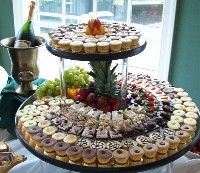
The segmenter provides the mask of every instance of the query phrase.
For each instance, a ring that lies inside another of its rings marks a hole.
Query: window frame
[[[163,19],[162,26],[162,33],[161,40],[160,53],[157,74],[157,78],[161,80],[168,80],[171,55],[173,37],[174,29],[175,18],[176,10],[177,0],[165,0],[165,2],[163,6],[163,10],[162,21]],[[28,1],[22,0],[13,0],[13,14],[18,14],[14,16],[15,36],[24,21],[26,20],[26,16],[25,11],[23,8],[28,6]],[[127,17],[126,22],[129,23],[131,22],[132,6],[128,5],[127,10]],[[63,11],[65,7],[62,7],[62,14],[59,14],[59,17],[61,17],[63,22],[67,17],[73,18],[75,16],[71,15],[63,15]],[[97,0],[93,0],[93,13],[97,15]],[[40,14],[48,14],[48,12],[39,12],[39,6],[37,6],[37,13],[34,17],[38,18]],[[128,4],[132,3],[132,0],[127,0]],[[35,29],[36,31],[40,28],[36,25]],[[63,3],[65,1],[64,0],[61,2]]]

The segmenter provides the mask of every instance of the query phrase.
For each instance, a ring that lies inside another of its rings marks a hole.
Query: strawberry
[[[112,109],[110,105],[105,105],[102,109],[102,111],[107,112],[112,112]]]
[[[101,26],[101,23],[99,19],[98,18],[93,22],[95,23],[95,27],[99,30]]]
[[[112,106],[112,111],[119,110],[120,108],[120,103],[116,103],[116,104]]]
[[[95,29],[94,20],[95,19],[92,19],[88,21],[88,26],[91,31],[93,31]]]
[[[84,98],[80,95],[76,95],[75,98],[76,101],[80,101],[80,102],[84,101]]]
[[[89,103],[89,105],[90,107],[98,109],[98,107],[96,103]]]
[[[98,104],[101,106],[105,105],[107,101],[106,98],[102,97],[101,96],[98,100]]]
[[[149,106],[153,106],[154,104],[155,103],[151,100],[149,100],[148,103]]]
[[[120,103],[120,99],[114,98],[109,98],[108,102],[113,106],[114,105]]]
[[[86,99],[89,94],[89,90],[84,88],[81,88],[79,91],[79,95],[84,99],[82,100],[86,100]]]
[[[148,100],[154,100],[153,96],[151,95],[149,95],[148,98]]]
[[[94,93],[90,93],[87,97],[86,101],[89,103],[97,101],[97,98],[95,94]]]

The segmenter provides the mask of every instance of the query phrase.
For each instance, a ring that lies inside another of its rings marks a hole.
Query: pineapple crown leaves
[[[117,69],[118,64],[116,65],[111,69],[111,65],[112,61],[97,61],[93,62],[90,62],[89,64],[92,70],[92,71],[88,73],[93,77],[95,83],[97,95],[98,94],[102,96],[109,97],[118,97],[120,94],[120,90],[116,88],[116,77],[117,77],[115,73],[116,67]]]

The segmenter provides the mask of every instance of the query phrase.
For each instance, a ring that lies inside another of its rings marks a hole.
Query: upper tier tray
[[[127,50],[122,51],[118,52],[113,52],[102,54],[104,53],[87,53],[79,52],[81,53],[76,53],[65,51],[60,50],[53,47],[52,44],[51,40],[47,41],[46,44],[47,49],[54,55],[62,58],[74,60],[85,61],[103,61],[101,60],[107,61],[111,60],[124,59],[129,57],[134,56],[140,53],[146,48],[147,43],[142,37],[139,41],[139,43],[138,47]]]

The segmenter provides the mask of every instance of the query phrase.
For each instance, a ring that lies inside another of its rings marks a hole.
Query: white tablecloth
[[[9,173],[75,173],[72,171],[70,171],[62,169],[47,163],[39,159],[33,155],[27,150],[23,147],[23,145],[18,141],[20,140],[13,140],[9,142],[8,143],[8,144],[14,151],[17,155],[24,155],[28,158],[27,159],[26,161],[14,167]],[[171,164],[155,169],[147,171],[141,172],[144,173],[200,173],[200,159],[196,159],[190,160],[184,156],[183,156]]]

